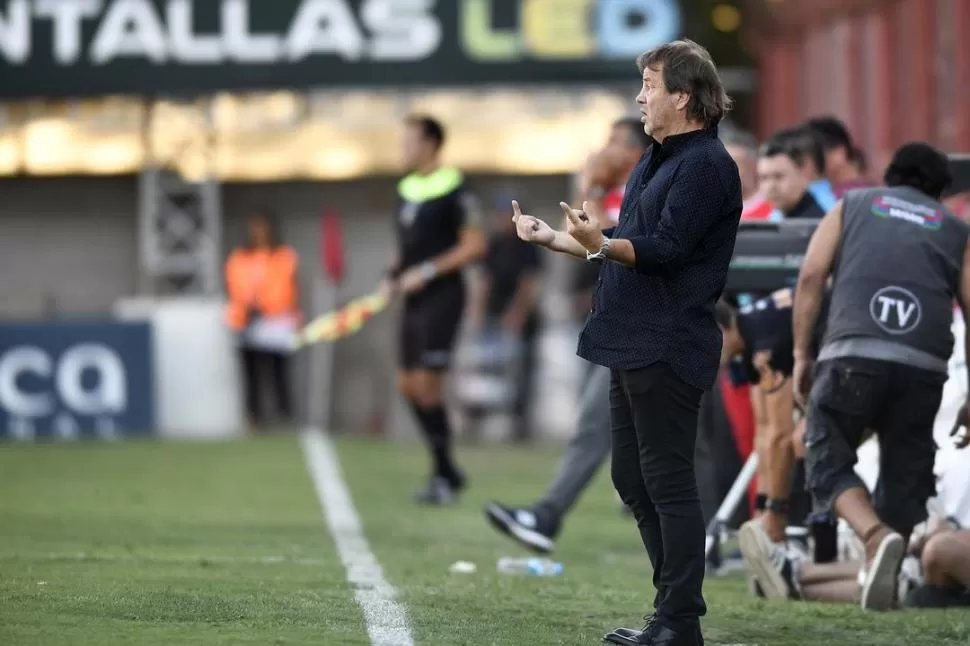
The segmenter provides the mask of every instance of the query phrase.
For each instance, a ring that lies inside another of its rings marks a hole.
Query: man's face
[[[404,164],[407,170],[411,171],[425,166],[433,160],[435,154],[435,150],[431,141],[424,137],[421,126],[408,124],[405,128],[402,141],[402,155]]]
[[[742,195],[746,197],[752,194],[758,189],[756,164],[749,150],[745,147],[732,144],[727,144],[726,150],[738,166],[742,187]]]
[[[792,208],[801,200],[808,188],[809,179],[804,170],[797,165],[788,155],[781,154],[768,157],[760,157],[757,165],[759,186],[768,200],[778,208],[784,211]]]
[[[671,126],[676,122],[679,104],[686,104],[686,100],[681,93],[669,94],[663,80],[663,66],[659,65],[655,68],[645,67],[642,77],[642,88],[637,97],[637,102],[640,106],[641,118],[646,133],[656,138],[662,139]]]

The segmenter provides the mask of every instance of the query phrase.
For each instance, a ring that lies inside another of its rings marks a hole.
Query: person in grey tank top
[[[889,610],[896,602],[896,576],[914,526],[926,519],[926,501],[935,492],[933,428],[953,347],[951,329],[954,299],[961,302],[966,316],[970,302],[970,229],[938,201],[952,179],[947,156],[925,143],[910,143],[897,150],[884,176],[886,187],[849,191],[823,219],[810,242],[798,279],[793,314],[796,395],[806,408],[807,422],[805,437],[807,484],[819,512],[834,513],[845,520],[866,546],[866,562],[860,588],[861,607],[870,610]],[[873,429],[880,441],[880,475],[872,496],[854,469],[857,450],[868,429]],[[810,350],[824,290],[830,278],[832,283],[825,335],[814,367]],[[766,564],[766,576],[770,581],[775,570]],[[787,585],[778,567],[778,584]]]

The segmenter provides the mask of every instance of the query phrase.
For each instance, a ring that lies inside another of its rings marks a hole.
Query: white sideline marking
[[[384,578],[382,569],[369,547],[345,483],[332,442],[322,430],[312,428],[301,434],[301,442],[316,492],[338,552],[347,572],[347,580],[354,587],[356,600],[363,613],[372,646],[413,646],[407,615],[402,605],[395,601],[396,591]]]

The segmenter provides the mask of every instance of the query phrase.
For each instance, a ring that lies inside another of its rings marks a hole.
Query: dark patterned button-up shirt
[[[660,361],[668,364],[682,380],[705,391],[713,385],[718,366],[722,337],[714,318],[714,305],[724,287],[742,208],[741,184],[738,169],[718,138],[716,127],[668,137],[648,149],[629,179],[617,227],[606,232],[612,238],[629,239],[635,250],[635,268],[608,261],[601,271],[590,313],[579,339],[578,354],[590,362],[620,370],[638,369]]]

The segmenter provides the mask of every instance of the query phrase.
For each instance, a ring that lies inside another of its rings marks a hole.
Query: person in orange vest
[[[225,277],[229,302],[226,311],[226,320],[231,329],[237,333],[244,378],[245,402],[250,424],[258,427],[267,420],[260,395],[262,381],[268,381],[280,417],[291,421],[293,413],[290,386],[290,355],[293,337],[301,320],[297,277],[299,260],[296,251],[280,242],[275,218],[267,209],[253,213],[248,222],[248,242],[233,251],[225,265]]]

